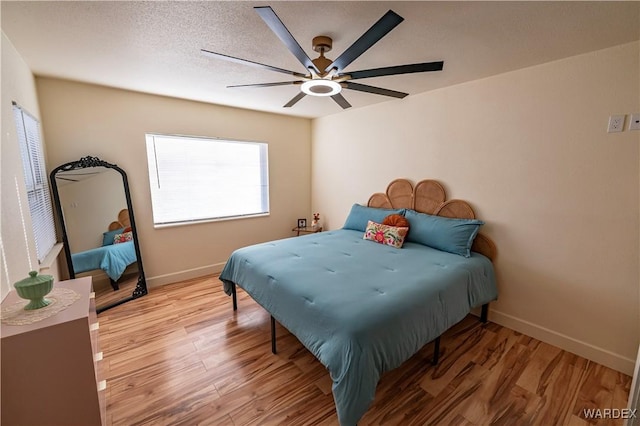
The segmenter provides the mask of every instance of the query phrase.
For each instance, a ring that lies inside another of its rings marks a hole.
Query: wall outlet
[[[635,114],[631,114],[631,116],[629,126],[629,130],[640,130],[640,113],[633,113]]]
[[[610,115],[609,120],[607,132],[609,133],[618,132],[622,132],[624,128],[625,115]]]

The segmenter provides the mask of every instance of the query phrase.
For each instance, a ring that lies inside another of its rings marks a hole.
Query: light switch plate
[[[607,132],[610,133],[617,132],[621,132],[625,129],[624,128],[625,115],[610,115],[609,120]]]
[[[640,130],[640,113],[635,113],[631,115],[629,126],[629,130]]]

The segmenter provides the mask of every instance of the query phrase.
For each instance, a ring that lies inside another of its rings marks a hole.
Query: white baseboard
[[[538,325],[495,310],[489,307],[489,320],[498,324],[557,347],[628,375],[632,377],[636,360],[627,358],[604,349]]]
[[[213,264],[187,270],[151,277],[146,277],[147,288],[158,287],[164,285],[209,275],[216,274],[221,272],[226,262]]]

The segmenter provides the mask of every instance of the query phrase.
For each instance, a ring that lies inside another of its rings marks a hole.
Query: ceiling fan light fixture
[[[302,92],[308,95],[315,96],[332,96],[338,94],[342,90],[342,86],[337,82],[331,80],[321,79],[315,79],[313,80],[309,80],[302,83],[301,88]]]

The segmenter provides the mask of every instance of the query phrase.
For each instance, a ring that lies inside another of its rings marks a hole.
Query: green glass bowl
[[[44,298],[53,289],[53,276],[47,275],[38,275],[37,271],[32,271],[29,273],[30,277],[13,284],[19,297],[29,300],[31,302],[24,307],[25,310],[32,310],[42,308],[50,304],[51,300]]]

